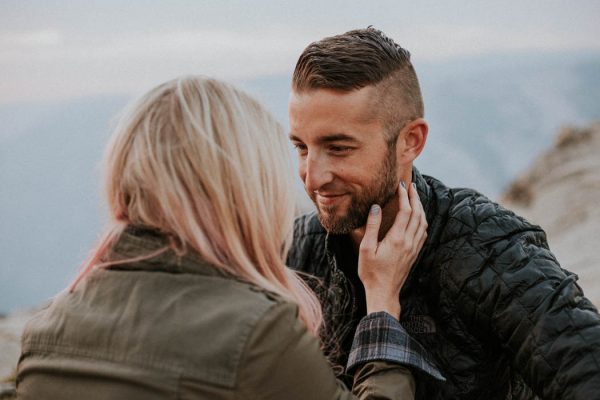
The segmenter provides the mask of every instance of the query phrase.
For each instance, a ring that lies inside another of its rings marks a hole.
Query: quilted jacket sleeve
[[[577,283],[577,276],[562,269],[554,256],[549,250],[544,232],[509,212],[503,213],[501,208],[500,213],[492,215],[478,223],[474,233],[456,249],[455,263],[461,263],[462,274],[454,274],[454,284],[457,289],[457,301],[466,306],[461,309],[462,317],[473,330],[489,337],[507,352],[513,366],[521,375],[527,384],[543,399],[596,399],[600,392],[600,317],[595,307],[584,295]]]

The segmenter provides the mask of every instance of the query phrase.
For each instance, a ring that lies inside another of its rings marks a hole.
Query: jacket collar
[[[425,179],[421,174],[416,167],[413,166],[412,173],[412,180],[416,185],[418,194],[424,210],[426,214],[427,222],[432,220],[434,211],[432,205],[432,201],[433,193],[432,189]]]
[[[194,251],[190,249],[186,251],[176,251],[170,236],[150,227],[129,225],[121,234],[107,255],[103,258],[102,262],[119,262],[105,267],[112,270],[138,270],[154,272],[181,273],[229,277],[229,275],[221,269],[206,262]]]
[[[417,257],[413,265],[418,267],[416,268],[413,267],[409,276],[409,280],[413,279],[416,274],[415,272],[420,264],[425,254],[429,252],[429,248],[433,239],[432,229],[433,231],[433,222],[436,212],[436,208],[434,198],[434,192],[432,188],[416,167],[413,166],[412,177],[413,182],[416,184],[418,194],[423,207],[428,224],[427,233],[427,237],[424,244]]]

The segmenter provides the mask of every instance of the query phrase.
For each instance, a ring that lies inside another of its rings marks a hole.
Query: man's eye
[[[330,152],[337,154],[342,154],[350,152],[352,149],[352,147],[344,146],[330,146],[329,149]]]
[[[294,143],[293,145],[295,149],[296,149],[299,154],[303,154],[306,153],[307,149],[307,146],[303,144],[299,143]]]

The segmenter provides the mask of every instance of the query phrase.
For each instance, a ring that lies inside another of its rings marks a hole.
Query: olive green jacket
[[[355,368],[354,396],[337,380],[321,352],[318,341],[297,318],[297,306],[255,286],[238,280],[209,265],[193,254],[178,257],[171,249],[149,259],[94,270],[70,293],[63,293],[29,322],[22,339],[22,355],[18,366],[17,393],[19,399],[129,399],[348,399],[353,398],[412,399],[415,387],[411,372],[401,365],[380,361],[367,362]],[[133,258],[149,254],[166,245],[164,238],[150,231],[131,229],[123,234],[111,251],[110,260]]]

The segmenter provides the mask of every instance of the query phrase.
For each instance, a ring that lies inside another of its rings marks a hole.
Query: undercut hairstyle
[[[295,68],[292,80],[292,89],[299,93],[317,89],[329,89],[341,92],[350,92],[372,85],[376,88],[372,105],[377,116],[382,119],[387,136],[388,143],[395,141],[401,129],[407,122],[424,116],[424,107],[418,79],[410,59],[410,53],[380,31],[372,27],[364,29],[353,30],[342,34],[326,38],[308,45],[300,56]]]

